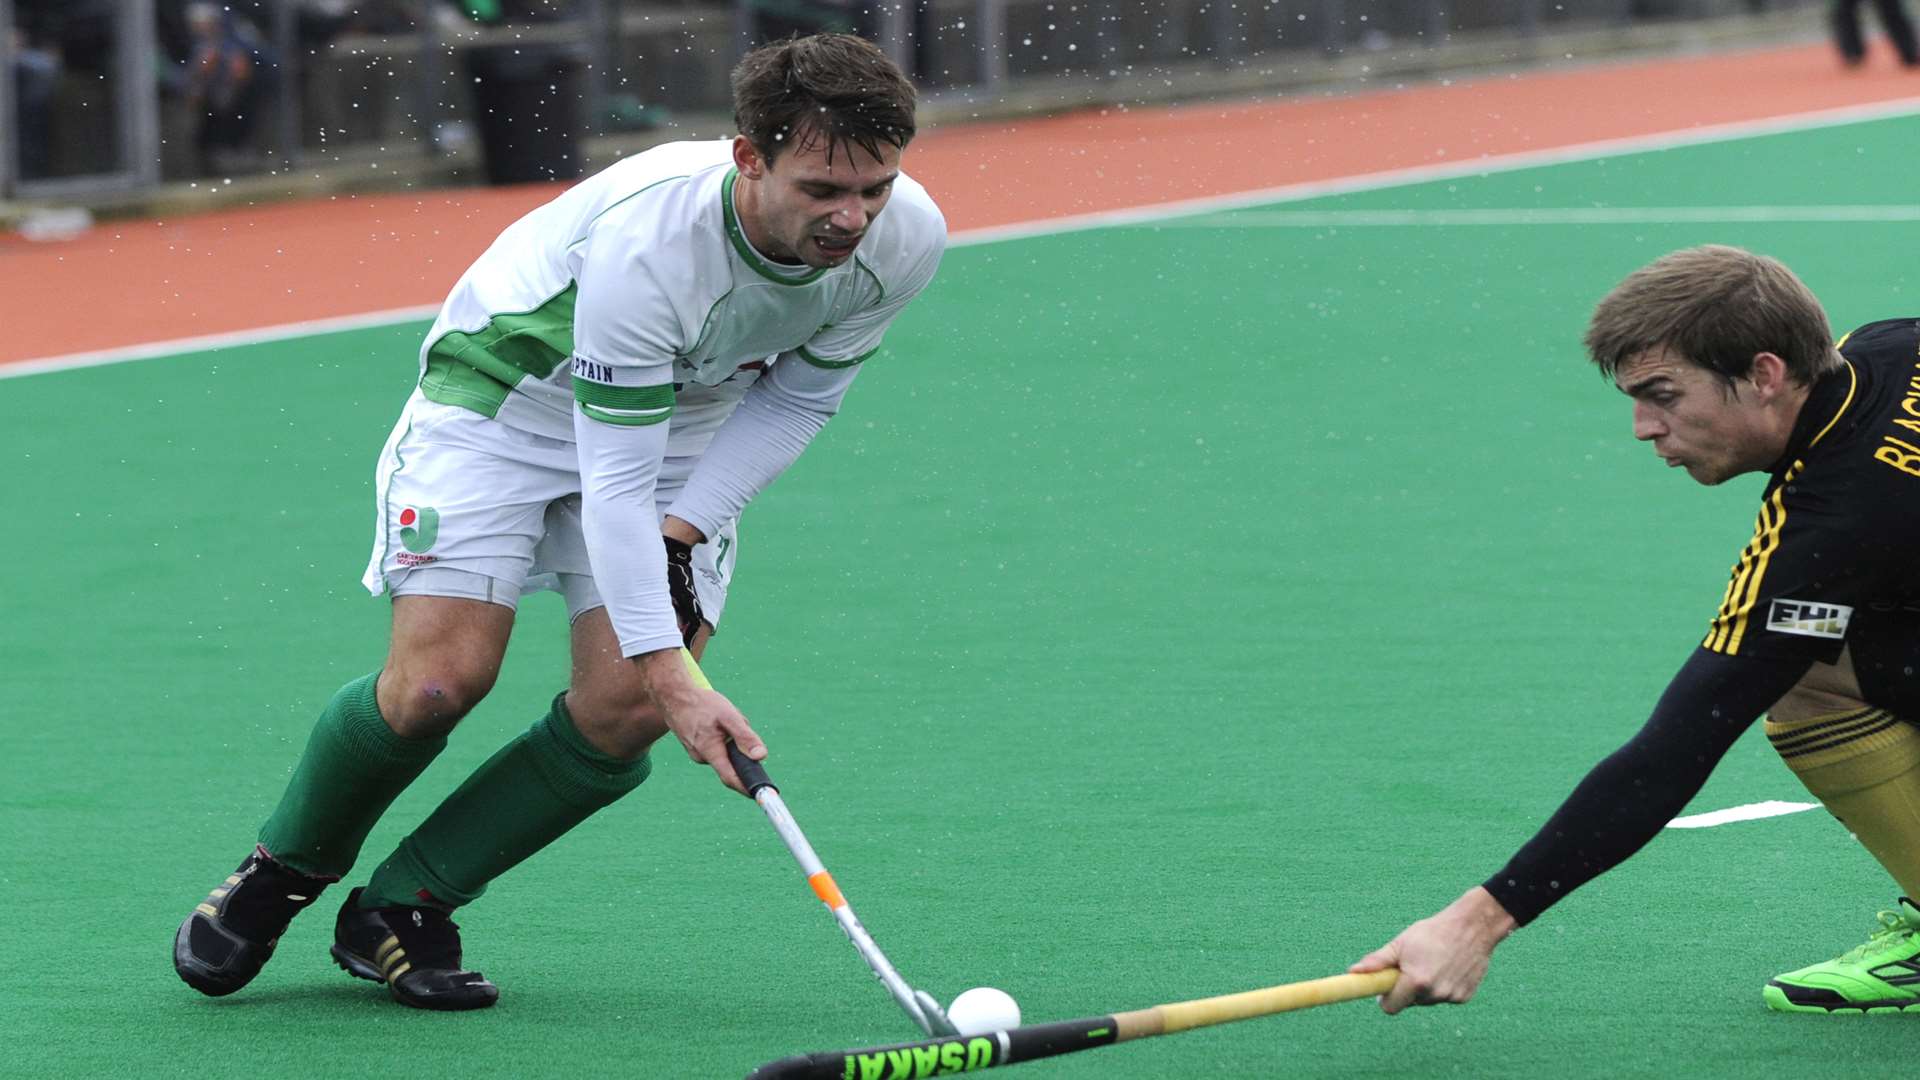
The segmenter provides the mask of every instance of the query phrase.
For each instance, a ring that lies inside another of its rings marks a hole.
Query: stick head
[[[926,1033],[933,1036],[949,1036],[956,1035],[957,1031],[938,1000],[924,990],[914,989],[913,998],[920,1009],[925,1022]]]

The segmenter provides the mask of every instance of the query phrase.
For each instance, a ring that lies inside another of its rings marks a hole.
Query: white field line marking
[[[1772,800],[1742,805],[1720,810],[1676,818],[1669,823],[1668,828],[1707,828],[1729,823],[1782,816],[1820,808],[1820,804]]]
[[[1449,210],[1244,211],[1172,219],[1138,226],[1152,228],[1285,228],[1539,226],[1717,223],[1879,223],[1920,221],[1920,205],[1887,205],[1676,207],[1626,207],[1518,208]]]
[[[439,310],[439,304],[389,309],[360,314],[303,321],[261,328],[12,362],[0,363],[0,379],[37,373],[86,367],[261,343],[311,335],[367,328],[433,318]]]
[[[1305,182],[1231,194],[1167,202],[1122,210],[1096,212],[1029,223],[968,230],[953,237],[957,246],[1131,224],[1265,204],[1298,201],[1330,195],[1403,186],[1442,179],[1488,175],[1537,167],[1840,126],[1920,114],[1920,96],[1883,102],[1813,111],[1763,119],[1693,127],[1669,132],[1577,143],[1562,147],[1510,153],[1361,174],[1332,180]]]
[[[952,235],[949,246],[960,247],[1164,220],[1273,203],[1299,201],[1328,195],[1405,186],[1439,179],[1487,175],[1536,167],[1817,129],[1920,114],[1920,96],[1891,101],[1798,113],[1779,117],[1701,126],[1662,133],[1585,142],[1556,148],[1479,157],[1240,192],[958,232]],[[0,363],[0,379],[217,348],[232,347],[313,334],[370,327],[431,317],[438,309],[420,306],[112,349]]]

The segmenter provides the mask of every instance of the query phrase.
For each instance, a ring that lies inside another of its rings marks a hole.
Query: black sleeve
[[[1520,925],[1525,925],[1575,888],[1619,864],[1651,840],[1694,796],[1741,733],[1803,677],[1812,660],[1730,656],[1699,647],[1673,678],[1644,727],[1620,748],[1593,768],[1546,824],[1484,886]]]

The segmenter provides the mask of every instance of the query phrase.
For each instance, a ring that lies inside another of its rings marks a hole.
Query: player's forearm
[[[673,648],[653,651],[632,657],[633,662],[638,665],[649,691],[670,711],[692,696],[698,690],[687,668],[680,646],[677,642]]]
[[[667,436],[666,424],[615,428],[576,413],[575,426],[582,481],[582,524],[590,566],[624,656],[632,657],[659,651],[677,652],[682,642],[667,590],[665,558],[654,494]]]
[[[1525,925],[1570,892],[1622,862],[1650,841],[1698,792],[1737,737],[1799,679],[1807,665],[1788,661],[1725,656],[1697,648],[1669,685],[1645,726],[1632,739],[1592,769],[1552,817],[1484,888],[1521,925]]]
[[[1643,741],[1644,732],[1594,767],[1544,826],[1498,872],[1483,883],[1484,890],[1520,925],[1525,925],[1570,892],[1622,862],[1648,843],[1703,785],[1719,755],[1704,763],[1687,757],[1661,765],[1658,744]]]

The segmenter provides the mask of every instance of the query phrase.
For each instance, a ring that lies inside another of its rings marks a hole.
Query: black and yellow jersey
[[[1847,649],[1866,703],[1909,721],[1920,721],[1920,318],[1870,323],[1842,339],[1843,367],[1817,381],[1799,414],[1785,453],[1773,466],[1752,540],[1741,553],[1708,634],[1674,676],[1642,729],[1589,772],[1555,814],[1483,887],[1523,926],[1574,889],[1635,853],[1685,807],[1741,733],[1799,681],[1815,661],[1833,662]]]
[[[1727,656],[1765,656],[1834,662],[1847,641],[1912,620],[1920,611],[1920,318],[1871,322],[1843,338],[1839,347],[1846,366],[1821,378],[1802,407],[1786,452],[1771,471],[1751,542],[1741,552],[1702,647]]]

